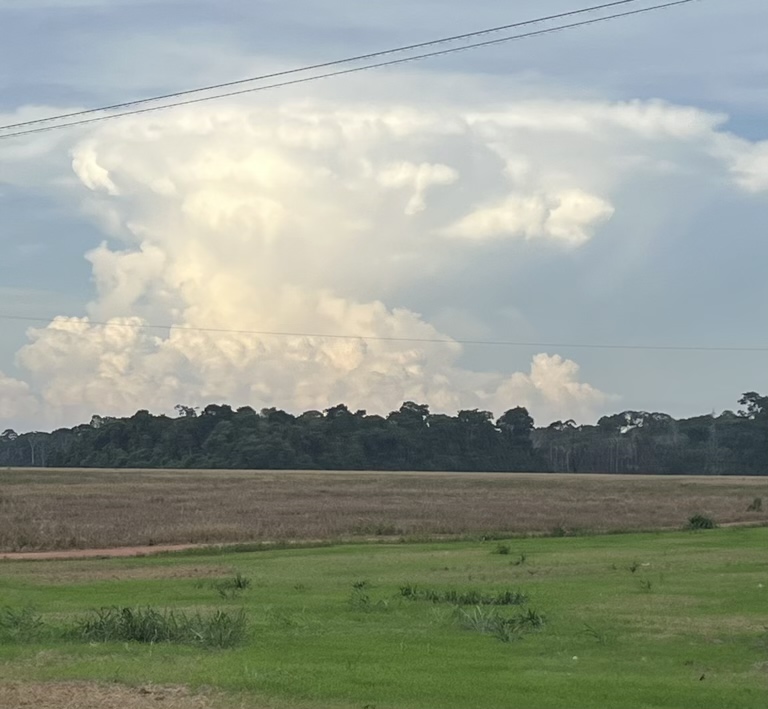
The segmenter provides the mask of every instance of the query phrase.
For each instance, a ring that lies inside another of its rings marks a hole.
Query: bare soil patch
[[[167,544],[163,545],[114,547],[102,548],[55,550],[28,552],[7,552],[0,554],[0,559],[29,560],[45,559],[49,560],[64,559],[80,559],[128,557],[138,557],[167,552],[183,551],[204,546],[199,544]]]
[[[8,469],[0,471],[0,551],[89,550],[76,556],[105,556],[112,547],[132,547],[117,554],[144,554],[187,546],[238,542],[373,537],[590,531],[601,532],[682,527],[691,514],[711,516],[718,524],[768,523],[768,477],[713,477],[534,474],[487,474],[267,471]],[[755,497],[765,497],[765,512],[746,510]]]
[[[180,686],[152,686],[130,687],[117,684],[106,684],[86,682],[52,682],[48,683],[16,683],[0,684],[0,709],[20,709],[28,707],[38,709],[156,709],[159,705],[165,709],[213,709],[215,705],[210,698],[204,695],[191,693],[187,688]]]
[[[43,551],[23,553],[10,553],[0,555],[0,559],[9,560],[33,560],[41,563],[24,565],[24,578],[36,582],[44,582],[48,584],[85,582],[111,580],[117,581],[134,580],[179,580],[184,579],[207,580],[225,578],[235,573],[231,566],[210,564],[202,565],[183,564],[165,565],[142,565],[133,567],[122,564],[118,566],[105,564],[93,565],[91,557],[82,556],[82,552],[87,550],[68,550],[63,558],[60,551]],[[99,558],[115,558],[126,555],[119,553],[124,550],[120,547],[105,550]],[[63,559],[67,559],[68,563],[64,565],[59,562]]]

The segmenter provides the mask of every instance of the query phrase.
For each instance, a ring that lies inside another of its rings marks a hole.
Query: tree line
[[[235,409],[225,404],[210,404],[202,409],[178,404],[175,418],[142,410],[124,418],[93,416],[89,423],[51,431],[18,433],[9,428],[0,434],[0,466],[146,468],[291,469],[459,471],[685,474],[768,474],[768,397],[749,391],[739,399],[739,411],[677,419],[663,413],[628,411],[600,418],[596,425],[579,425],[569,419],[538,428],[525,407],[512,407],[496,419],[489,410],[460,410],[455,416],[430,412],[428,405],[408,401],[386,416],[351,410],[344,404],[294,415],[274,407],[257,411],[248,406]]]

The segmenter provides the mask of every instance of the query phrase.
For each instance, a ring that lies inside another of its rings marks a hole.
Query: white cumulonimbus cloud
[[[28,384],[8,376],[0,370],[0,422],[14,420],[18,418],[32,415],[38,410],[37,402],[31,391]]]
[[[554,354],[536,354],[528,372],[475,372],[458,365],[463,349],[415,312],[384,304],[400,285],[424,278],[447,263],[465,261],[488,240],[524,240],[572,250],[588,242],[616,211],[615,191],[637,171],[684,169],[691,161],[719,161],[745,189],[760,186],[758,148],[717,131],[723,117],[659,103],[528,102],[484,112],[448,108],[373,108],[291,105],[269,110],[219,106],[123,120],[99,128],[71,148],[82,210],[101,225],[107,239],[88,254],[97,293],[86,318],[59,317],[47,327],[30,330],[31,342],[18,352],[18,361],[40,393],[46,410],[68,419],[93,413],[126,414],[141,408],[168,410],[174,405],[227,401],[293,409],[322,408],[342,401],[355,408],[386,412],[406,399],[428,402],[435,410],[481,407],[497,412],[522,403],[543,419],[593,416],[610,397],[579,379],[579,365]],[[147,322],[172,325],[163,331],[143,327]]]

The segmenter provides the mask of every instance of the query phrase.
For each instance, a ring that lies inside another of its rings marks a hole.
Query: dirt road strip
[[[46,560],[69,559],[108,558],[133,557],[138,557],[167,552],[185,551],[191,549],[211,547],[211,545],[203,544],[180,544],[176,545],[160,545],[123,547],[92,549],[78,549],[24,552],[12,552],[0,553],[0,560]]]

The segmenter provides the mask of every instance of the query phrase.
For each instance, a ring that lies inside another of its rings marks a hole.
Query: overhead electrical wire
[[[608,350],[670,351],[693,352],[768,352],[768,346],[698,346],[576,343],[572,342],[546,342],[444,338],[382,336],[351,334],[294,332],[185,326],[185,325],[134,323],[88,320],[82,324],[144,330],[169,330],[175,333],[184,332],[215,334],[247,335],[263,337],[334,339],[391,342],[404,342],[428,344],[456,344],[472,346],[479,346],[549,348],[564,348]],[[47,318],[0,313],[0,320],[8,320],[51,323],[54,318]],[[65,331],[70,334],[79,335],[84,333]]]
[[[198,88],[0,126],[0,131],[18,128],[27,128],[0,134],[2,139],[93,123],[125,116],[134,115],[309,82],[332,77],[400,64],[552,33],[690,3],[698,0],[676,0],[548,28],[375,63],[202,97],[125,111],[117,110],[190,95],[366,60],[462,40],[577,15],[635,3],[640,0],[618,0],[616,1],[533,19],[346,58]],[[768,352],[768,346],[692,346],[578,343],[570,342],[525,342],[521,341],[375,336],[329,333],[287,332],[132,323],[87,320],[88,325],[142,329],[158,329],[180,332],[250,335],[264,337],[296,337],[374,341],[517,347],[700,352]],[[10,314],[0,314],[2,320],[50,323],[52,319]],[[49,125],[42,124],[115,110],[109,114]]]
[[[174,102],[91,117],[49,125],[40,124],[125,107],[246,83],[348,63],[439,44],[458,41],[470,37],[499,32],[505,29],[524,26],[638,1],[634,0],[618,0],[618,1],[498,27],[368,54],[226,83],[112,105],[0,126],[0,131],[16,128],[27,128],[0,134],[0,140],[109,120],[121,117],[146,113],[310,82],[333,77],[401,64],[553,33],[691,3],[699,0],[673,0],[663,3],[524,33],[379,62],[283,81]]]
[[[398,47],[315,64],[211,85],[184,90],[93,108],[0,126],[0,130],[29,126],[55,120],[76,117],[96,112],[116,110],[151,102],[161,101],[202,92],[215,90],[319,69],[323,69],[348,63],[367,60],[389,55],[485,35],[580,14],[602,10],[618,6],[637,3],[642,0],[615,0],[610,2],[575,10],[503,25]]]

